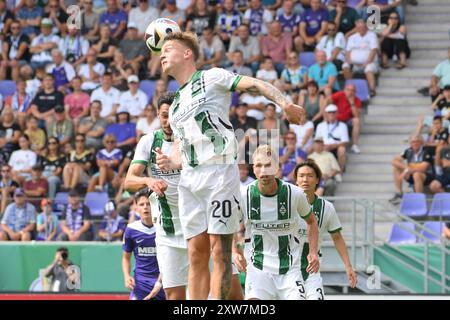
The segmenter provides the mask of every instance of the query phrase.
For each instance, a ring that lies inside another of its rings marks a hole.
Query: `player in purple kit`
[[[135,300],[148,300],[152,299],[159,300],[165,300],[165,296],[162,287],[161,276],[156,256],[155,229],[153,225],[150,203],[148,198],[149,194],[147,189],[138,192],[135,196],[136,211],[140,214],[141,219],[130,224],[125,229],[123,245],[122,268],[126,287],[131,290],[130,299]],[[130,261],[133,253],[136,261],[134,272],[134,278],[130,273],[131,264]]]

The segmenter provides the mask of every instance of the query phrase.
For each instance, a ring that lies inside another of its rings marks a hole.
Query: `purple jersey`
[[[111,29],[111,33],[114,34],[118,28],[121,22],[127,22],[127,14],[125,11],[121,10],[117,10],[116,12],[112,13],[106,11],[101,15],[100,20],[100,24],[108,24]]]
[[[313,36],[317,34],[320,30],[323,21],[328,21],[329,17],[329,14],[327,9],[322,8],[317,11],[313,11],[312,9],[308,9],[303,12],[301,19],[301,21],[306,23],[306,32],[308,36]]]
[[[156,235],[154,226],[149,227],[144,225],[142,221],[136,221],[127,225],[125,230],[123,244],[123,251],[128,252],[133,252],[136,261],[134,271],[135,287],[132,294],[139,300],[141,300],[150,293],[159,275],[159,270],[156,252],[156,246],[155,239]],[[157,299],[164,299],[164,294],[162,289],[157,295]]]
[[[276,20],[280,22],[281,23],[283,32],[290,32],[292,33],[294,28],[298,26],[301,20],[300,16],[296,14],[292,14],[291,16],[287,16],[286,17],[284,13],[278,16]]]
[[[106,149],[102,149],[97,152],[96,158],[100,160],[119,160],[119,164],[123,158],[123,155],[121,150],[117,148],[116,148],[109,152]],[[117,167],[113,168],[114,170],[119,166],[115,166]]]

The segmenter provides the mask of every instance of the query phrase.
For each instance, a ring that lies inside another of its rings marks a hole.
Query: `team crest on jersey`
[[[285,202],[281,202],[280,205],[280,207],[279,212],[282,213],[280,214],[284,216],[287,212],[286,204]]]

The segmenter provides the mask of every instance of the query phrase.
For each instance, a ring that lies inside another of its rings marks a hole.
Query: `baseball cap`
[[[317,136],[314,138],[314,142],[324,142],[324,141],[322,136]]]
[[[333,104],[328,105],[325,109],[325,112],[336,112],[337,110],[337,106]]]
[[[137,27],[136,23],[132,22],[129,22],[127,26],[128,29],[132,28],[137,29]]]
[[[43,18],[41,21],[41,26],[53,26],[53,21],[49,18]]]
[[[79,196],[78,192],[76,191],[78,190],[72,189],[71,189],[68,194],[69,197],[75,197]]]
[[[14,196],[24,196],[25,194],[22,188],[16,188],[14,192]]]
[[[34,171],[43,171],[43,167],[41,165],[37,164],[33,166],[32,169]]]
[[[55,112],[57,113],[61,113],[65,112],[65,109],[63,105],[56,105],[54,109]]]
[[[134,82],[138,83],[136,82],[139,82],[139,78],[135,75],[130,75],[127,79],[128,84],[129,83]]]
[[[446,85],[443,89],[444,90],[450,90],[450,85]]]
[[[166,4],[171,4],[172,5],[176,4],[176,0],[166,0]]]

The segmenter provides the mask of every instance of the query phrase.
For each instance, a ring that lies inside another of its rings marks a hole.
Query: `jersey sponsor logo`
[[[283,230],[288,229],[291,227],[291,223],[255,223],[251,225],[256,229],[261,230]]]
[[[138,255],[141,256],[155,256],[156,254],[156,248],[154,247],[138,247]]]
[[[197,107],[205,103],[206,101],[206,97],[205,99],[204,97],[192,102],[190,105],[184,106],[183,105],[183,109],[180,112],[176,114],[172,113],[172,123],[176,123],[175,124],[184,118],[186,119],[192,113],[196,110]]]
[[[298,234],[301,236],[305,236],[306,238],[307,234],[307,230],[302,228],[300,230],[299,228]]]

